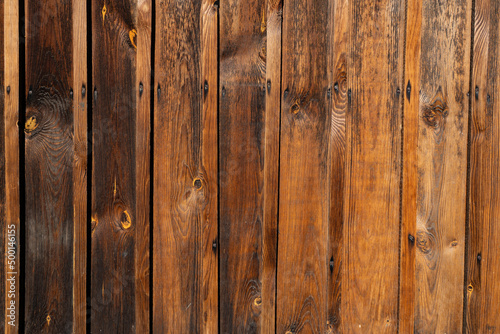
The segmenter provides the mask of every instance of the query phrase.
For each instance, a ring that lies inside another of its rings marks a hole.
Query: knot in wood
[[[445,119],[448,115],[448,107],[445,101],[439,96],[429,105],[424,107],[423,114],[423,119],[426,125],[435,128],[443,128],[445,123]]]

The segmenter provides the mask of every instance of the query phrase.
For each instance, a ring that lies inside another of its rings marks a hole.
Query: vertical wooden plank
[[[415,245],[417,217],[417,183],[418,179],[417,168],[417,150],[419,123],[420,60],[422,12],[422,0],[408,0],[407,5],[406,19],[405,62],[405,70],[404,87],[400,90],[404,100],[403,135],[403,161],[402,206],[400,252],[400,289],[399,312],[399,332],[404,333],[414,332],[414,322],[416,297],[415,267],[416,249]]]
[[[348,97],[346,175],[344,249],[344,269],[345,275],[342,279],[342,328],[345,333],[352,332],[395,333],[397,329],[398,271],[399,245],[401,146],[401,93],[403,70],[404,21],[405,8],[404,3],[398,0],[384,0],[373,2],[355,0],[350,2],[350,28],[351,32],[350,51],[351,58],[348,67]]]
[[[154,240],[153,333],[216,333],[218,312],[217,293],[217,225],[218,221],[217,182],[217,18],[218,4],[212,0],[201,1],[156,1],[155,95],[154,194]]]
[[[260,327],[262,333],[275,333],[276,313],[276,282],[278,210],[279,175],[279,155],[281,96],[281,50],[282,28],[282,10],[283,2],[279,0],[268,0],[267,4],[265,20],[266,25],[260,28],[266,32],[266,94],[264,124],[264,164],[263,205],[262,248],[261,301],[262,313]]]
[[[25,324],[26,332],[63,332],[74,331],[74,300],[75,284],[81,285],[80,279],[74,277],[75,265],[81,266],[74,261],[74,233],[85,228],[77,225],[85,222],[80,218],[75,218],[75,214],[82,214],[82,207],[75,209],[75,199],[83,198],[85,194],[75,193],[82,190],[81,168],[74,164],[85,151],[75,151],[74,122],[80,119],[81,109],[73,109],[75,70],[73,60],[75,45],[86,41],[75,42],[73,38],[73,10],[72,1],[57,1],[53,0],[41,2],[26,0],[26,85],[27,89],[26,118],[24,129],[26,136],[25,150],[26,208]],[[77,125],[77,136],[82,132]]]
[[[19,163],[19,134],[18,130],[19,108],[19,36],[18,32],[19,6],[18,1],[9,0],[0,2],[1,13],[0,34],[1,38],[0,49],[1,47],[0,76],[1,80],[0,132],[1,143],[0,148],[0,209],[1,235],[0,248],[5,256],[0,269],[0,295],[2,299],[0,303],[1,324],[0,331],[7,333],[18,333],[19,329],[20,276],[19,253],[20,214]]]
[[[72,0],[72,17],[73,27],[72,31],[73,47],[72,63],[73,67],[72,93],[73,105],[73,149],[74,153],[73,170],[73,208],[74,212],[73,241],[73,275],[74,279],[73,294],[73,333],[86,333],[87,303],[87,226],[87,165],[88,134],[87,109],[88,104],[87,83],[87,7],[85,1],[77,0]]]
[[[93,101],[93,143],[92,203],[91,326],[91,332],[143,332],[149,330],[148,267],[149,230],[148,223],[149,183],[148,179],[149,161],[149,118],[147,90],[150,72],[150,24],[151,2],[126,0],[92,0],[93,78],[94,86],[91,92]]]
[[[220,30],[219,137],[220,195],[220,327],[221,333],[244,332],[261,332],[262,296],[262,284],[272,283],[263,280],[263,207],[264,199],[263,190],[265,157],[264,158],[266,91],[266,18],[267,7],[265,0],[255,0],[245,1],[230,0],[221,2],[220,13]]]
[[[347,65],[349,48],[349,0],[337,0],[330,3],[331,13],[329,36],[330,48],[328,77],[330,85],[328,92],[331,96],[329,111],[331,115],[330,128],[330,159],[330,213],[328,231],[328,259],[329,263],[328,282],[328,295],[327,324],[329,333],[338,333],[341,328],[341,303],[343,238],[344,218],[344,191],[345,169],[345,157],[346,139],[345,134],[347,102]]]
[[[282,85],[283,91],[281,118],[280,187],[278,264],[277,329],[279,333],[295,333],[299,331],[317,333],[324,333],[327,328],[328,283],[329,247],[328,243],[330,175],[329,153],[330,125],[331,117],[329,106],[329,80],[331,76],[328,72],[329,55],[331,1],[325,0],[318,1],[292,0],[284,2],[283,31]]]
[[[500,285],[500,251],[499,247],[500,231],[498,220],[500,214],[499,167],[500,150],[499,152],[500,128],[498,83],[499,79],[498,65],[499,45],[499,19],[500,5],[497,1],[483,0],[475,0],[474,41],[472,71],[472,103],[470,131],[470,187],[469,236],[466,287],[467,298],[466,313],[466,332],[471,333],[494,333],[500,329]]]
[[[419,99],[419,108],[417,154],[417,193],[415,283],[416,294],[414,331],[419,332],[458,333],[462,331],[464,267],[467,150],[469,69],[470,53],[470,21],[471,1],[458,0],[439,4],[434,1],[424,0],[422,6],[420,60],[420,75],[418,79]]]

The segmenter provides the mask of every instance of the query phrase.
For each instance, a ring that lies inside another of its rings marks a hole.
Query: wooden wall
[[[9,333],[500,333],[500,110],[499,98],[500,6],[495,0],[313,0],[0,0],[0,248],[5,256],[0,271],[0,332]]]

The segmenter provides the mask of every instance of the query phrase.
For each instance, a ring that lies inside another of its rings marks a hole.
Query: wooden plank
[[[344,274],[342,281],[342,332],[377,333],[397,333],[398,297],[398,279],[401,153],[401,93],[403,73],[404,24],[405,6],[401,1],[387,0],[372,2],[358,0],[350,2],[350,57],[348,68],[348,97],[346,173],[344,248]]]
[[[499,164],[500,151],[498,146],[500,135],[498,92],[499,76],[498,67],[499,43],[499,17],[500,5],[497,1],[483,0],[475,0],[474,41],[472,71],[472,103],[470,131],[470,161],[469,238],[466,268],[467,272],[466,283],[466,333],[494,333],[500,330],[500,288],[498,284],[500,280],[500,252],[499,248],[500,230],[498,219],[500,213]]]
[[[419,123],[420,60],[422,12],[422,1],[408,1],[407,5],[406,22],[405,61],[405,76],[401,93],[404,99],[403,136],[403,161],[402,206],[400,252],[400,289],[399,312],[399,332],[404,333],[409,333],[414,331],[416,293],[415,268],[416,249],[415,245],[417,217],[417,183],[418,179],[417,166],[417,150]]]
[[[414,331],[421,332],[458,333],[462,330],[464,269],[467,149],[469,71],[470,65],[470,23],[471,1],[454,1],[441,4],[426,0],[422,4],[420,62],[420,73],[417,86],[419,90],[419,114],[417,138],[408,138],[408,140],[417,140],[417,187],[415,289],[416,293]]]
[[[264,124],[264,167],[262,239],[262,249],[261,300],[260,298],[262,313],[260,325],[261,333],[275,333],[276,321],[276,282],[278,210],[279,176],[279,156],[281,93],[281,50],[282,28],[282,10],[283,2],[279,0],[268,0],[265,18],[265,26],[261,27],[262,31],[265,27],[266,37],[266,94]]]
[[[86,224],[84,218],[75,218],[76,214],[85,216],[85,205],[76,205],[74,201],[85,199],[85,182],[84,175],[86,147],[78,148],[74,138],[80,137],[85,130],[78,124],[74,132],[75,121],[85,117],[83,108],[74,108],[74,80],[85,75],[81,66],[76,68],[72,58],[85,42],[85,38],[74,40],[73,9],[71,1],[62,2],[53,0],[42,2],[25,0],[26,16],[26,122],[24,128],[26,139],[25,150],[26,208],[25,323],[26,332],[82,332],[85,328],[75,329],[75,300],[82,301],[78,291],[82,286],[82,258],[74,259],[75,246],[82,241],[75,241],[75,237],[80,238]],[[83,34],[81,24],[77,29],[79,34]],[[80,277],[74,277],[76,271]]]
[[[328,282],[329,259],[328,230],[329,224],[330,162],[329,145],[331,121],[332,117],[329,108],[329,80],[331,76],[328,71],[330,45],[329,26],[332,1],[324,0],[318,1],[292,0],[284,3],[282,52],[283,52],[281,131],[279,225],[277,303],[277,331],[281,333],[293,333],[302,332],[323,333],[327,330]]]
[[[347,104],[348,100],[347,91],[347,67],[349,47],[349,8],[347,0],[337,0],[330,3],[332,20],[330,20],[329,37],[331,55],[329,55],[328,72],[330,85],[329,90],[331,97],[329,108],[331,116],[329,159],[330,163],[330,213],[328,231],[329,242],[327,251],[329,256],[327,325],[328,333],[338,333],[341,329],[341,297],[343,254],[344,192],[345,168],[345,157],[346,139],[345,134]]]
[[[73,150],[74,154],[73,169],[73,209],[74,213],[73,240],[73,276],[74,280],[73,293],[73,333],[86,333],[87,309],[87,230],[88,223],[87,208],[87,171],[88,141],[87,134],[88,130],[87,109],[88,105],[87,60],[87,6],[85,1],[77,0],[72,0],[72,17],[73,27],[72,31],[73,49],[72,67],[73,73],[72,83],[73,95]]]
[[[218,312],[217,291],[217,225],[218,221],[217,182],[217,19],[218,5],[212,0],[202,2],[193,0],[184,2],[172,1],[157,1],[156,6],[155,93],[154,188],[154,210],[153,333],[216,333]]]
[[[267,44],[266,40],[267,4],[265,0],[255,0],[245,1],[230,0],[221,2],[220,13],[220,60],[219,107],[220,225],[220,331],[224,333],[237,332],[258,332],[267,330],[262,328],[263,294],[264,289],[268,294],[273,290],[267,284],[274,284],[268,280],[270,267],[265,267],[270,261],[269,256],[263,261],[263,250],[273,246],[262,244],[272,239],[272,230],[266,230],[264,219],[265,191],[273,191],[269,189],[263,190],[266,164],[265,160],[266,82],[266,60]]]
[[[149,212],[145,203],[149,203],[149,110],[148,83],[150,79],[150,38],[151,2],[126,0],[118,1],[92,0],[93,80],[93,123],[92,217],[91,309],[90,318],[92,332],[149,332],[149,251]]]
[[[19,173],[19,130],[18,126],[19,112],[19,38],[18,30],[19,14],[19,2],[12,0],[2,1],[1,5],[3,12],[0,16],[2,20],[2,41],[1,45],[3,58],[1,64],[2,82],[0,86],[2,90],[2,113],[0,117],[1,128],[0,135],[3,143],[0,155],[2,170],[0,190],[2,194],[0,220],[3,228],[2,235],[1,249],[5,251],[6,258],[0,270],[1,288],[1,310],[0,331],[11,334],[18,333],[20,324],[20,266],[19,250],[20,228],[20,202]],[[15,244],[11,242],[14,235]]]

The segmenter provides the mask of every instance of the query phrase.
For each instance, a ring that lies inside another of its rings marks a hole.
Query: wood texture
[[[439,5],[433,1],[422,1],[420,62],[419,91],[419,109],[417,155],[417,190],[415,282],[416,295],[414,328],[416,332],[458,333],[462,331],[464,265],[467,149],[469,69],[470,51],[470,21],[471,1],[454,1]]]
[[[78,159],[74,144],[74,121],[79,119],[80,109],[73,109],[73,80],[75,73],[73,66],[73,58],[75,42],[73,39],[72,2],[47,1],[41,2],[27,0],[25,3],[26,19],[26,121],[24,127],[25,135],[26,223],[25,332],[50,332],[59,333],[72,331],[74,323],[74,294],[75,285],[74,268],[80,263],[74,263],[74,232],[83,228],[75,224],[84,223],[81,219],[75,219],[75,213],[81,213],[85,208],[74,209],[75,190],[79,191],[84,181],[74,174],[74,162]],[[86,195],[76,193],[76,198]]]
[[[268,280],[263,280],[265,273],[263,254],[264,231],[264,192],[266,93],[266,21],[267,5],[265,0],[255,0],[245,1],[229,0],[221,3],[220,12],[220,44],[219,57],[220,61],[219,108],[219,155],[220,177],[219,181],[220,193],[220,281],[220,331],[224,333],[261,332],[262,300],[263,284],[273,284]]]
[[[349,2],[345,0],[337,0],[330,3],[331,17],[329,21],[329,37],[330,49],[328,74],[329,86],[328,91],[331,96],[329,108],[330,116],[330,135],[329,139],[330,185],[329,193],[330,199],[328,235],[329,239],[327,252],[329,256],[328,287],[327,294],[328,298],[327,321],[327,329],[329,333],[340,333],[342,315],[341,304],[342,271],[343,261],[344,199],[344,188],[345,182],[346,114],[348,103],[347,88],[347,69],[349,53]]]
[[[400,1],[385,0],[376,2],[354,1],[349,3],[349,12],[351,16],[350,59],[348,67],[348,98],[346,172],[344,223],[344,275],[342,279],[342,332],[375,333],[393,333],[397,332],[398,298],[398,278],[401,156],[401,94],[397,91],[402,89],[404,30],[404,4]]]
[[[217,162],[217,19],[218,5],[211,1],[157,1],[156,16],[155,120],[154,161],[154,240],[153,333],[216,333],[218,312],[217,287],[217,228],[218,220],[217,183],[218,177]]]
[[[499,145],[500,133],[498,91],[499,74],[498,69],[499,41],[499,17],[500,5],[497,1],[475,0],[474,38],[471,87],[473,91],[471,98],[472,102],[470,133],[470,159],[469,238],[466,267],[467,273],[466,282],[466,332],[471,333],[497,333],[500,329],[500,291],[498,283],[500,282],[500,251],[499,247],[500,229],[497,218],[500,213],[499,194]]]
[[[327,0],[315,1],[293,0],[284,3],[283,26],[283,62],[282,81],[283,93],[281,117],[280,189],[278,262],[277,331],[281,333],[294,333],[298,332],[323,333],[327,327],[327,271],[329,267],[328,234],[330,202],[328,202],[330,189],[329,178],[330,171],[329,156],[330,121],[332,117],[329,108],[329,76],[327,72],[329,47],[328,31],[332,2]]]
[[[151,1],[116,0],[116,1],[92,0],[93,80],[94,87],[91,92],[93,101],[93,124],[92,216],[91,311],[90,309],[91,332],[149,332],[149,208],[144,204],[149,202],[149,128],[150,120],[148,91],[150,76]]]
[[[19,130],[18,126],[19,114],[19,36],[18,32],[19,6],[18,1],[9,0],[1,2],[2,14],[1,32],[2,40],[0,47],[2,58],[0,67],[2,83],[0,87],[2,94],[2,103],[0,115],[0,138],[3,138],[0,151],[0,166],[2,166],[0,174],[0,217],[2,233],[2,241],[0,241],[0,248],[7,255],[0,269],[0,300],[0,331],[4,333],[18,333],[22,319],[20,319],[20,274],[21,270],[19,253],[20,237],[20,190],[19,157]],[[15,276],[15,283],[8,280]],[[15,288],[15,292],[12,292],[12,284]],[[12,235],[16,241],[12,243]],[[12,317],[11,309],[16,317]],[[12,263],[12,254],[14,259]]]

